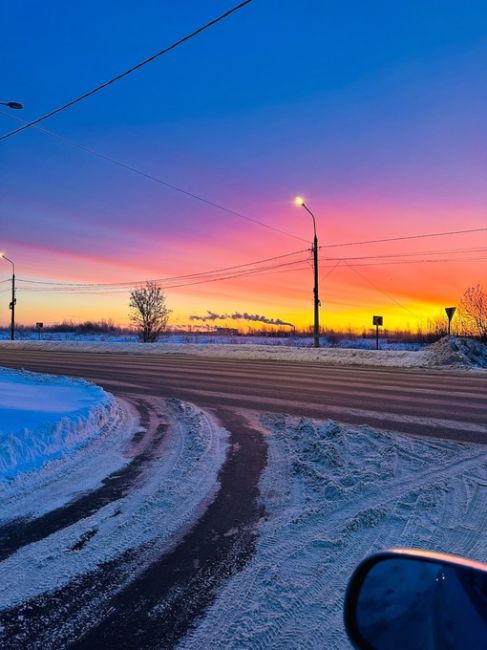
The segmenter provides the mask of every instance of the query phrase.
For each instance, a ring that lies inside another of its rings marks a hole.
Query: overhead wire
[[[196,36],[212,27],[252,2],[254,0],[245,0],[188,34],[150,56],[121,73],[57,108],[0,137],[1,142],[65,110],[95,94],[131,74],[139,69],[180,46]]]
[[[217,268],[212,270],[190,274],[176,276],[172,276],[151,280],[154,282],[161,282],[173,280],[177,280],[205,275],[209,275],[242,268],[252,266],[256,266],[267,262],[279,260],[306,252],[307,248],[295,251],[257,260],[243,264]],[[95,286],[99,287],[108,286],[133,286],[139,284],[144,284],[147,280],[113,283],[74,283],[47,281],[30,280],[26,279],[18,278],[18,281],[36,284],[59,285],[70,287],[78,287]]]
[[[468,229],[430,233],[426,233],[415,235],[404,236],[360,241],[346,242],[328,244],[320,245],[318,249],[342,247],[380,243],[395,241],[399,241],[435,237],[470,233],[485,232],[487,231],[487,227],[482,227],[478,228]]]
[[[34,126],[35,130],[44,133],[72,146],[90,154],[100,159],[111,163],[119,167],[142,177],[169,188],[193,199],[222,211],[273,231],[285,235],[294,239],[308,243],[308,240],[283,229],[269,224],[253,217],[246,215],[241,212],[228,207],[171,183],[149,173],[141,170],[134,166],[116,159],[77,142],[69,138],[47,129],[43,127]],[[18,116],[12,115],[0,110],[0,114],[11,119],[27,124],[27,122]]]

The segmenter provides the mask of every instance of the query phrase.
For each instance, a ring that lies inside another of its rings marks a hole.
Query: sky
[[[172,325],[187,325],[192,314],[250,312],[308,327],[312,322],[311,218],[292,199],[301,194],[316,217],[320,249],[321,324],[328,327],[370,327],[373,314],[383,314],[386,327],[413,327],[442,316],[444,306],[457,304],[465,288],[479,283],[486,287],[487,232],[344,246],[338,244],[487,227],[487,5],[483,2],[330,2],[319,0],[254,0],[250,5],[170,53],[40,125],[56,136],[32,128],[0,143],[0,248],[17,264],[19,322],[102,319],[128,323],[128,289],[75,291],[24,282],[126,283],[199,273],[293,253],[280,261],[299,262],[264,273],[166,289]],[[137,63],[233,6],[228,0],[174,2],[156,0],[70,3],[55,0],[39,3],[21,1],[1,5],[0,24],[4,24],[1,101],[16,100],[25,104],[22,112],[0,107],[0,134],[51,110]],[[158,179],[270,226],[266,227],[220,209],[91,154],[86,148],[135,168]],[[8,322],[8,281],[11,265],[0,261],[0,325]]]

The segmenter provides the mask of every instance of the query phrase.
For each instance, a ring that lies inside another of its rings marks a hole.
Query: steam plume
[[[294,327],[293,324],[278,318],[269,318],[263,315],[257,314],[252,314],[245,312],[235,312],[231,314],[219,314],[207,309],[207,315],[203,316],[197,315],[190,315],[190,321],[203,321],[203,322],[219,320],[241,320],[255,322],[259,322],[272,325]]]

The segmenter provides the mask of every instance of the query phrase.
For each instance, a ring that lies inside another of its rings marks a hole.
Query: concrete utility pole
[[[15,307],[16,303],[15,288],[15,267],[14,262],[7,257],[2,253],[0,253],[0,258],[5,260],[11,264],[12,266],[11,291],[11,301],[9,304],[9,308],[11,311],[10,340],[15,340]]]
[[[313,252],[313,260],[314,282],[313,292],[314,300],[314,347],[319,349],[320,345],[319,335],[320,333],[319,326],[319,306],[320,308],[319,291],[318,248],[318,242],[316,230],[316,221],[314,215],[305,203],[304,199],[300,197],[296,197],[295,202],[306,210],[312,218],[313,222],[314,236],[312,252]]]
[[[11,317],[10,336],[11,340],[15,340],[15,306],[16,302],[15,291],[15,267],[13,262],[2,253],[0,253],[0,259],[4,259],[12,264],[12,286],[11,301],[9,307],[11,310]],[[0,101],[0,105],[2,105],[15,110],[19,110],[23,109],[23,105],[19,102],[13,101]]]

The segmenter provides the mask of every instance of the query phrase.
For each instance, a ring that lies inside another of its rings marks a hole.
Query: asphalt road
[[[228,408],[280,412],[320,418],[331,418],[344,423],[365,424],[386,430],[483,443],[487,441],[487,374],[462,371],[362,367],[326,366],[319,363],[243,360],[225,360],[182,355],[143,355],[1,350],[0,365],[84,377],[94,381],[116,395],[172,397],[190,401],[203,408]]]
[[[141,473],[156,472],[159,445],[163,444],[166,430],[163,415],[151,404],[172,397],[188,401],[210,411],[230,433],[230,451],[218,475],[220,488],[215,498],[195,524],[172,549],[162,549],[159,555],[147,559],[144,547],[134,549],[58,589],[0,612],[3,650],[43,647],[48,650],[66,647],[95,650],[108,648],[156,650],[175,648],[215,600],[223,584],[249,561],[255,551],[257,524],[265,514],[259,498],[259,479],[267,461],[267,443],[255,423],[252,411],[275,412],[323,418],[405,433],[487,443],[487,374],[455,371],[329,366],[316,363],[226,360],[180,355],[141,355],[75,352],[11,351],[0,351],[0,365],[87,378],[131,402],[138,411],[149,442],[124,470],[106,478],[98,488],[38,518],[12,521],[0,527],[0,562],[26,546],[33,548],[57,532],[85,519],[109,502],[120,500],[135,487]],[[63,552],[76,554],[98,532],[90,527],[75,545]],[[90,602],[98,602],[96,623],[90,623]]]

